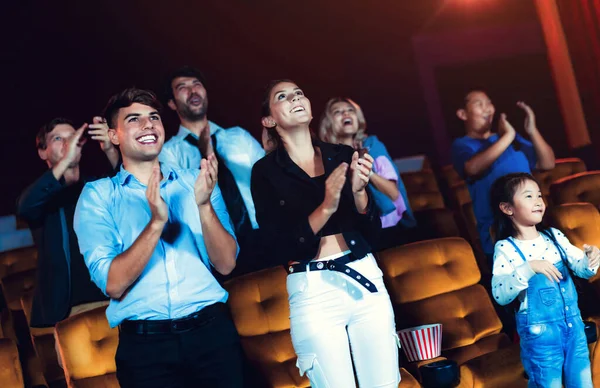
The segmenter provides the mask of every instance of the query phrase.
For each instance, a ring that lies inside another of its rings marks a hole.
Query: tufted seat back
[[[408,193],[408,199],[412,210],[415,212],[426,210],[444,209],[445,205],[443,197],[440,192],[431,191],[433,192],[428,192]]]
[[[35,247],[28,247],[4,252],[0,253],[0,282],[6,303],[12,311],[21,310],[21,306],[20,299],[22,295],[33,290],[35,284],[35,280],[37,264],[37,251]]]
[[[233,319],[241,339],[242,345],[247,357],[260,371],[271,387],[309,387],[310,383],[306,377],[301,377],[296,366],[296,355],[293,348],[290,335],[289,308],[286,286],[286,280],[287,274],[282,267],[274,267],[245,275],[228,281],[225,285],[230,294],[229,303]]]
[[[565,158],[563,159],[557,159],[554,168],[550,170],[538,171],[533,172],[533,176],[539,181],[542,193],[546,198],[550,193],[550,186],[556,181],[565,177],[586,171],[585,163],[580,158]]]
[[[0,338],[0,380],[2,388],[24,388],[24,383],[22,373],[22,369],[16,344],[10,339],[4,338]]]
[[[87,311],[73,316],[57,324],[56,329],[58,343],[67,381],[74,387],[96,386],[101,387],[119,387],[116,377],[115,355],[118,344],[118,329],[109,327],[105,312],[107,307],[101,307],[96,309]]]
[[[456,170],[454,169],[453,165],[447,165],[442,167],[441,172],[442,177],[446,183],[447,187],[451,187],[459,183],[465,182],[464,181],[460,176]]]
[[[508,345],[510,342],[506,336],[500,333],[502,326],[485,289],[479,284],[480,274],[473,252],[469,244],[461,238],[445,238],[418,242],[387,250],[378,254],[389,294],[398,311],[397,320],[407,327],[436,323],[443,323],[442,344],[442,355],[455,360],[460,364],[473,358]]]
[[[401,178],[405,186],[408,193],[431,192],[439,192],[440,190],[434,173],[429,170],[424,171],[420,171],[401,173]]]
[[[600,204],[600,171],[591,171],[589,172],[583,172],[560,179],[553,183],[550,187],[550,194],[554,205],[579,202],[588,202],[599,208]]]
[[[25,248],[21,248],[0,253],[0,279],[13,274],[37,268],[37,249],[34,247],[27,247]]]

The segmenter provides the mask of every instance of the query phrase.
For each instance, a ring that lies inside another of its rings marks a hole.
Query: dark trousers
[[[197,327],[188,331],[156,334],[134,334],[120,330],[119,343],[116,355],[117,377],[122,388],[136,387],[153,388],[177,388],[190,387],[223,388],[240,388],[244,386],[243,377],[243,355],[238,334],[226,307],[221,308],[211,308],[209,314],[203,316]]]

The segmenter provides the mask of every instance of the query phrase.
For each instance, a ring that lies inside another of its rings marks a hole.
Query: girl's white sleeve
[[[587,255],[579,248],[571,244],[567,237],[561,232],[558,229],[552,228],[552,231],[557,241],[564,250],[566,254],[569,266],[577,277],[588,279],[592,277],[597,273],[599,265],[590,268]]]
[[[518,296],[521,291],[527,289],[529,280],[535,273],[527,262],[522,259],[507,240],[501,240],[496,243],[495,247],[492,282],[492,294],[496,302],[501,305],[506,305],[512,302]]]

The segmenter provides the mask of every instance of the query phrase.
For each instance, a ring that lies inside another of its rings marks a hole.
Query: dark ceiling
[[[537,22],[535,8],[531,0],[332,0],[289,2],[267,0],[141,1],[54,1],[4,0],[1,19],[5,130],[8,135],[2,143],[2,157],[16,168],[9,173],[10,188],[3,193],[0,214],[12,212],[15,195],[45,169],[35,153],[34,138],[37,128],[54,116],[69,116],[79,123],[100,112],[111,93],[129,86],[157,89],[166,72],[184,63],[200,67],[208,79],[210,105],[208,117],[222,125],[242,125],[257,137],[260,133],[259,110],[263,85],[273,78],[291,78],[297,81],[312,101],[315,128],[325,100],[336,95],[349,95],[363,106],[370,129],[384,140],[394,157],[423,152],[430,154],[428,120],[414,62],[411,38],[418,34],[436,34],[461,29]],[[101,155],[93,144],[86,147],[85,163],[93,169]],[[173,134],[177,125],[174,115],[167,114],[168,131]]]

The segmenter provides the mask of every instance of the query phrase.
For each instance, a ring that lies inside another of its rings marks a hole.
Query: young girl
[[[288,271],[287,284],[290,308],[291,339],[298,358],[297,365],[301,375],[307,374],[313,388],[338,387],[356,387],[355,374],[360,387],[396,388],[399,382],[398,351],[393,309],[379,267],[370,251],[382,226],[367,189],[373,160],[369,154],[361,156],[352,147],[324,143],[312,137],[309,127],[312,117],[310,101],[293,81],[275,81],[268,86],[263,104],[262,121],[275,148],[255,164],[252,174],[251,187],[260,229],[270,240],[270,251]]]
[[[516,317],[517,330],[520,337],[522,363],[529,378],[529,387],[562,387],[563,381],[566,388],[593,388],[588,348],[582,320],[577,301],[577,294],[571,275],[571,271],[578,277],[588,279],[596,274],[600,261],[600,252],[597,247],[584,245],[585,253],[571,244],[561,232],[554,228],[541,228],[545,207],[539,185],[531,175],[526,173],[512,173],[497,179],[492,186],[491,201],[494,212],[494,230],[496,238],[492,284],[493,297],[500,305],[507,305],[518,297]]]

